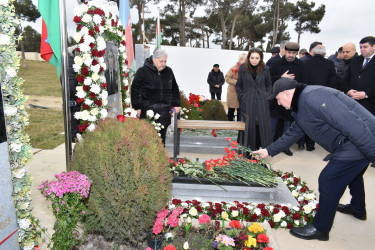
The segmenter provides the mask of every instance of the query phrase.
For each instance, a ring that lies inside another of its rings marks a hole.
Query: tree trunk
[[[301,23],[299,23],[298,36],[297,44],[298,43],[299,45],[300,41],[301,29]]]
[[[274,47],[276,44],[278,34],[279,24],[280,9],[279,8],[279,0],[275,0],[275,6],[274,19],[273,23],[274,23],[273,37],[272,46],[270,47]]]
[[[24,67],[28,68],[29,66],[25,57],[24,47],[23,42],[23,40],[20,41],[21,52],[21,56],[22,54],[21,59],[22,59],[24,63]]]
[[[199,27],[201,28],[201,32],[202,32],[201,36],[202,40],[202,48],[205,48],[205,40],[204,27],[203,26]]]
[[[220,10],[219,13],[220,20],[221,24],[222,32],[222,49],[225,49],[226,45],[226,26],[224,16],[222,10]]]
[[[281,28],[280,29],[280,35],[279,44],[283,41],[284,37],[284,30]],[[281,22],[280,27],[285,27],[284,26],[284,19],[282,19]]]
[[[210,36],[208,30],[206,31],[207,41],[207,48],[209,48],[210,47],[209,42],[209,38]]]
[[[186,47],[186,43],[185,28],[185,0],[180,0],[179,2],[179,6],[180,24],[180,46],[182,47]]]

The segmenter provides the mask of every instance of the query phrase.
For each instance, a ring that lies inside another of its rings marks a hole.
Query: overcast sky
[[[314,0],[317,7],[324,3],[326,6],[326,13],[319,26],[321,30],[319,34],[302,33],[300,43],[302,48],[308,49],[311,42],[320,41],[326,46],[328,52],[332,53],[347,42],[354,42],[359,48],[358,44],[360,39],[366,36],[375,35],[375,31],[374,27],[375,21],[375,0]],[[66,0],[67,10],[68,30],[74,30],[73,26],[69,29],[73,24],[72,20],[73,16],[73,9],[77,2],[76,0]],[[288,26],[288,30],[291,36],[291,41],[297,41],[297,33],[294,29],[295,24],[291,22]],[[40,32],[41,30],[41,21],[39,20],[32,26]],[[136,22],[136,10],[132,10],[132,16],[133,22]],[[156,8],[153,8],[151,15],[157,16]],[[34,4],[37,4],[37,0],[33,0]],[[298,0],[291,0],[291,2],[295,2]],[[262,0],[258,1],[262,4]],[[165,3],[169,1],[161,1]]]

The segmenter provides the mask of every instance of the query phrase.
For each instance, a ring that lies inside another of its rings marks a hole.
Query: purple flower
[[[218,246],[218,242],[215,240],[212,245],[212,247],[216,249]]]

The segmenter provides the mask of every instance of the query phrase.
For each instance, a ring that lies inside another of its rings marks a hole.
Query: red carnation
[[[102,67],[99,68],[99,73],[103,72],[104,70],[104,68]]]
[[[100,24],[102,25],[100,26],[104,26],[105,24],[105,20],[103,19]]]
[[[78,104],[82,104],[84,101],[84,99],[82,98],[77,98],[76,101]]]
[[[96,25],[95,24],[94,28],[96,32],[99,32],[100,31],[98,26]]]
[[[102,106],[102,101],[100,100],[95,100],[94,103],[98,106]]]
[[[250,210],[248,208],[244,207],[243,206],[242,211],[245,216],[248,216],[250,214]]]
[[[173,245],[168,245],[163,249],[166,250],[176,250],[175,246]]]
[[[102,50],[98,52],[97,56],[100,57],[101,57],[105,54],[105,50]]]
[[[306,191],[306,189],[304,188],[302,188],[299,190],[303,193],[307,192]]]
[[[122,42],[121,40],[121,44],[124,46],[126,46],[126,42],[123,40]]]
[[[91,36],[93,36],[95,33],[93,29],[89,29],[88,34]]]
[[[257,237],[257,242],[260,243],[269,243],[269,237],[265,234],[259,234]]]
[[[94,66],[98,64],[98,61],[94,59],[92,62],[93,67]]]
[[[111,21],[111,25],[114,26],[115,26],[115,22],[113,18]]]
[[[125,60],[125,64],[128,64],[128,60]]]
[[[295,213],[293,216],[294,221],[295,220],[299,220],[301,216],[300,215],[299,213]]]
[[[287,225],[287,229],[292,229],[293,228],[293,224],[292,223],[288,223]]]
[[[123,122],[127,119],[126,118],[124,115],[118,115],[117,117],[118,121]]]
[[[95,99],[96,98],[96,94],[92,92],[90,92],[90,95],[91,99]]]
[[[102,89],[103,87],[103,89],[107,87],[107,83],[103,83],[101,86]]]
[[[77,80],[79,83],[83,83],[85,79],[85,77],[81,75],[79,75],[77,76]]]
[[[278,208],[274,208],[273,211],[274,215],[275,214],[279,213],[280,210]]]
[[[83,85],[83,90],[86,92],[90,91],[90,87],[86,85]]]
[[[80,49],[78,47],[74,50],[79,53],[80,51]]]
[[[89,108],[89,106],[85,104],[82,105],[82,106],[84,110],[88,110]]]
[[[80,43],[84,43],[84,37],[82,36],[80,40]]]
[[[91,48],[92,50],[95,46],[95,43],[90,43],[89,45]]]
[[[77,26],[77,30],[81,31],[80,30],[82,29],[83,25],[82,24],[78,24]]]
[[[97,58],[98,54],[98,50],[94,49],[91,51],[92,56],[96,56]]]
[[[261,215],[265,217],[271,216],[270,215],[267,209],[262,209],[261,211]]]
[[[229,224],[229,225],[232,229],[234,227],[238,229],[241,229],[241,223],[240,222],[236,220],[232,220]]]
[[[93,15],[94,14],[94,10],[90,10],[92,9],[88,10],[88,14]]]
[[[81,21],[81,17],[77,16],[75,16],[73,20],[75,23],[80,23]]]
[[[85,125],[79,125],[79,132],[83,133],[85,131],[86,127]]]
[[[258,218],[257,214],[252,214],[250,218],[250,221],[253,222],[258,220]]]
[[[262,209],[264,209],[266,205],[262,203],[261,203],[257,205],[257,208]]]
[[[127,77],[129,76],[129,73],[126,72],[125,74],[124,72],[124,76]]]
[[[82,67],[81,72],[82,74],[87,76],[89,73],[88,67],[87,66],[83,66],[85,67]]]
[[[275,225],[273,221],[269,220],[268,222],[271,228],[274,228]]]

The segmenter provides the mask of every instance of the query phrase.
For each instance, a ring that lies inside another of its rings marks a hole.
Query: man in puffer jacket
[[[180,109],[180,103],[179,88],[175,79],[172,69],[166,65],[167,55],[164,50],[159,49],[152,54],[154,55],[147,58],[143,66],[137,70],[136,75],[132,83],[131,90],[131,100],[132,106],[137,112],[137,118],[146,118],[146,110],[152,110],[154,114],[159,114],[160,116],[155,122],[160,123],[165,127],[161,129],[160,134],[162,138],[163,144],[165,144],[166,132],[167,128],[171,123],[171,111],[173,107],[175,112],[179,113]]]
[[[253,152],[263,158],[276,155],[289,147],[306,133],[310,137],[330,153],[325,159],[330,161],[319,175],[319,209],[313,223],[300,228],[294,228],[290,231],[292,235],[304,239],[328,240],[336,211],[352,215],[359,220],[366,220],[365,195],[363,179],[363,175],[371,161],[375,161],[375,117],[361,105],[346,95],[337,90],[321,86],[308,86],[287,78],[282,78],[273,85],[273,93],[269,98],[276,98],[279,105],[291,110],[295,121],[284,135],[266,148]],[[350,205],[342,205],[338,203],[348,185],[352,196]]]

